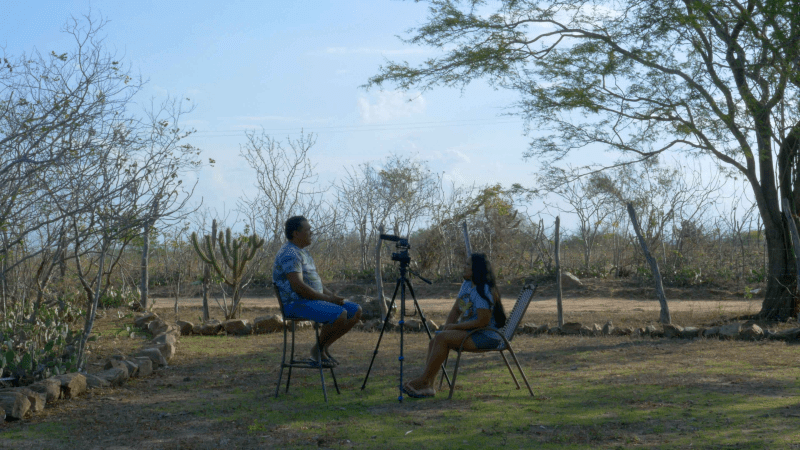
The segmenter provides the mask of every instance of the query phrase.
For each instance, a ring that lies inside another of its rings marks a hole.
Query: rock
[[[776,332],[770,334],[769,338],[775,340],[793,340],[797,339],[800,334],[800,328],[792,328],[794,329],[789,329]]]
[[[432,333],[439,330],[440,326],[433,321],[434,320],[428,319],[427,320],[427,324],[429,329]]]
[[[45,408],[46,398],[46,394],[43,394],[26,387],[12,389],[26,396],[30,403],[30,411],[35,413],[41,411]]]
[[[605,335],[611,335],[613,332],[615,328],[612,321],[610,320],[605,323],[602,329],[602,334]]]
[[[561,277],[562,289],[573,289],[582,288],[583,285],[579,278],[567,271],[563,271]]]
[[[380,319],[370,319],[372,320],[368,320],[363,323],[363,329],[366,331],[372,331],[379,330],[382,324],[382,320]]]
[[[61,382],[61,398],[75,398],[87,390],[86,378],[81,373],[70,373],[53,377],[51,377]]]
[[[760,326],[754,323],[746,323],[741,329],[739,333],[739,338],[749,340],[756,340],[760,339],[764,337],[764,332]]]
[[[253,328],[251,324],[249,324],[247,320],[243,319],[231,319],[223,322],[222,325],[226,333],[234,335],[248,335],[252,333]]]
[[[167,365],[167,361],[162,354],[159,349],[155,348],[145,348],[136,354],[135,357],[146,357],[150,359],[153,365],[152,369],[156,369]]]
[[[590,332],[591,334],[596,336],[602,334],[602,327],[598,324],[594,323],[590,329]]]
[[[656,327],[653,325],[648,325],[644,327],[644,333],[642,334],[649,335],[654,335],[657,331]]]
[[[134,320],[134,325],[139,328],[147,328],[147,325],[152,321],[158,318],[156,314],[152,312],[145,312],[144,314],[137,316]]]
[[[61,398],[61,382],[52,378],[47,378],[49,379],[42,380],[27,387],[36,392],[43,393],[46,397],[46,402],[50,403]]]
[[[568,335],[575,335],[580,334],[583,327],[581,323],[573,322],[568,323],[564,323],[561,327],[561,333]]]
[[[712,328],[708,328],[703,331],[703,336],[706,337],[714,337],[719,335],[720,327],[710,327]]]
[[[374,319],[384,319],[381,313],[380,305],[377,297],[371,297],[364,295],[356,295],[348,298],[346,300],[359,305],[362,310],[361,320],[368,321]],[[388,299],[383,299],[388,307],[390,300]]]
[[[104,366],[104,369],[109,370],[107,369],[117,368],[123,370],[125,373],[125,379],[132,377],[129,365],[123,360],[115,359],[109,359]],[[138,366],[136,369],[138,370]]]
[[[549,326],[548,324],[544,324],[540,326],[535,330],[534,334],[543,334],[548,332],[549,330]]]
[[[1,406],[0,409],[0,422],[5,421],[7,417],[5,412],[3,408]]]
[[[404,331],[412,331],[417,332],[422,330],[423,328],[422,323],[420,320],[414,319],[406,319],[404,322]]]
[[[684,329],[681,326],[672,324],[664,324],[663,327],[664,338],[679,338]]]
[[[535,323],[528,322],[523,324],[519,327],[520,332],[522,333],[531,334],[535,333],[535,332],[538,327]]]
[[[691,339],[696,338],[702,335],[703,331],[703,329],[696,327],[685,327],[681,333],[681,337],[687,339]]]
[[[741,332],[742,324],[738,323],[734,323],[726,325],[720,327],[718,333],[721,337],[728,338],[734,338],[738,337],[740,330]]]
[[[549,330],[546,332],[551,335],[559,335],[561,334],[561,330],[558,326],[547,329]]]
[[[162,319],[158,318],[156,318],[148,323],[147,326],[148,331],[149,331],[154,335],[160,334],[160,332],[156,332],[155,330],[157,329],[166,327],[167,325]]]
[[[191,322],[178,320],[176,323],[177,326],[181,336],[191,335],[193,330],[194,326]]]
[[[5,411],[7,419],[16,420],[22,419],[30,412],[31,404],[27,397],[21,393],[10,390],[0,390],[0,407]]]
[[[109,387],[111,384],[110,382],[102,378],[101,378],[94,374],[87,374],[85,375],[87,382],[87,388],[91,390],[92,389]]]
[[[154,362],[148,357],[142,356],[140,357],[134,357],[134,360],[138,366],[138,377],[146,377],[152,374],[153,370]]]
[[[617,327],[612,331],[612,335],[619,336],[628,336],[632,335],[634,331],[632,327]]]
[[[255,318],[252,325],[253,333],[258,334],[277,332],[283,330],[284,324],[281,315],[277,314],[275,315],[263,316]]]
[[[217,335],[222,329],[221,323],[217,320],[212,319],[208,321],[193,328],[193,333],[203,335]]]
[[[174,345],[167,343],[162,344],[152,345],[150,348],[158,349],[163,356],[166,361],[168,362],[175,356],[176,350]]]
[[[128,374],[123,368],[119,367],[115,367],[94,374],[95,376],[104,380],[113,386],[119,386],[123,384],[128,378]]]
[[[165,333],[161,333],[151,340],[149,343],[158,345],[160,344],[169,343],[173,345],[177,345],[177,338],[172,334]]]

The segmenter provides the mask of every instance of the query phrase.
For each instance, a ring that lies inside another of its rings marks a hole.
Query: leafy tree
[[[800,146],[800,3],[789,0],[671,0],[619,1],[501,0],[496,10],[490,11],[483,0],[430,0],[429,20],[411,31],[407,43],[442,48],[442,54],[418,65],[390,62],[368,81],[368,86],[379,86],[388,81],[402,88],[430,88],[441,85],[462,88],[475,79],[485,79],[495,87],[512,89],[520,94],[519,111],[536,130],[549,130],[549,136],[532,141],[526,155],[540,157],[552,163],[575,151],[604,149],[619,152],[622,163],[646,160],[664,152],[673,151],[713,157],[723,172],[743,174],[751,186],[765,229],[768,252],[768,279],[761,317],[785,319],[796,313],[796,272],[787,225],[781,212],[781,197],[788,198],[795,213],[800,205],[800,178],[796,175]]]

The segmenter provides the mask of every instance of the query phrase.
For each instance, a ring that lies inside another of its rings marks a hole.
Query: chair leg
[[[278,397],[281,384],[282,376],[283,371],[286,366],[286,361],[287,339],[287,334],[286,325],[284,321],[283,334],[283,348],[281,364],[279,372],[279,376],[275,392],[275,398]]]
[[[512,377],[512,378],[516,385],[516,388],[519,389],[521,388],[515,375],[504,353],[504,350],[501,350],[500,353],[508,370]]]
[[[445,376],[445,372],[449,357],[449,349],[445,360],[442,365],[442,372],[438,389],[441,390],[444,380]]]
[[[337,394],[341,394],[339,389],[338,385],[334,372],[334,371],[332,366],[330,369],[331,374]]]
[[[451,399],[454,392],[454,388],[455,388],[458,371],[461,355],[461,351],[458,351],[458,353],[455,365],[453,374],[453,378],[450,385],[450,389],[449,393],[448,400]]]
[[[296,322],[291,320],[292,327],[291,331],[292,337],[290,358],[289,371],[288,369],[286,388],[286,393],[288,393],[289,389],[293,365],[296,363],[294,356],[295,346],[295,334]]]
[[[531,396],[534,396],[534,394],[526,376],[512,348],[509,343],[508,348],[508,349],[527,387]]]
[[[319,335],[319,326],[315,323],[314,327],[315,331],[316,342],[318,350],[317,362],[319,369],[320,378],[325,402],[328,401],[324,376],[323,368],[321,358],[322,360],[322,348],[320,344]]]

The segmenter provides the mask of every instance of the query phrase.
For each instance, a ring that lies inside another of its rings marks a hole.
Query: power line
[[[310,131],[316,134],[325,133],[364,132],[387,131],[397,131],[442,128],[470,126],[480,126],[521,123],[521,120],[507,119],[492,120],[478,119],[468,119],[464,120],[458,120],[435,122],[419,122],[396,125],[351,125],[320,127],[314,128]],[[220,130],[196,131],[194,134],[205,137],[225,137],[240,136],[247,131],[257,131],[262,129],[254,127],[253,128],[234,130]],[[263,131],[269,134],[280,133],[299,134],[296,127],[291,128],[263,128]]]

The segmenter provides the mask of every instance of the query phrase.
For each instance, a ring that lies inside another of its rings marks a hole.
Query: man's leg
[[[359,305],[352,318],[348,319],[348,310],[343,311],[342,315],[334,323],[323,326],[320,337],[320,341],[323,347],[323,353],[327,358],[332,359],[329,351],[330,345],[343,336],[355,326],[360,321],[362,311]]]

